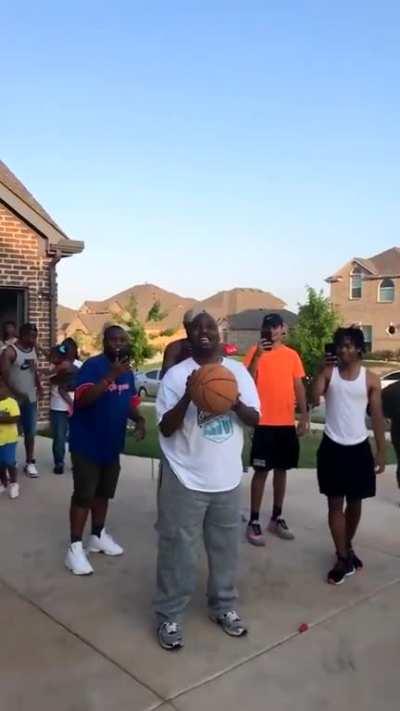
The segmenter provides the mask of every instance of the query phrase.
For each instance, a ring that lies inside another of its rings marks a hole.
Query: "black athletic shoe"
[[[58,475],[62,475],[64,472],[64,466],[62,465],[55,465],[53,471],[54,474]]]
[[[364,565],[362,560],[356,555],[353,549],[349,549],[349,557],[351,560],[355,569],[355,571],[359,571],[363,569]]]
[[[346,577],[353,575],[355,571],[354,563],[350,557],[344,558],[340,556],[337,556],[337,561],[335,565],[329,572],[327,578],[327,583],[335,585],[339,585],[343,583]]]

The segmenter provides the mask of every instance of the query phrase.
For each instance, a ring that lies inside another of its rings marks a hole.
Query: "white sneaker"
[[[4,493],[6,491],[6,487],[2,484],[0,482],[0,495]]]
[[[19,497],[20,491],[19,484],[15,482],[9,484],[8,491],[10,499],[14,499]]]
[[[78,541],[70,544],[65,559],[65,565],[74,575],[88,575],[94,573],[93,569],[88,560],[81,541]]]
[[[109,535],[104,528],[101,533],[100,537],[92,534],[89,539],[89,543],[87,549],[88,553],[96,553],[101,552],[107,555],[112,556],[117,556],[123,554],[124,550],[120,545],[116,543],[110,534]]]
[[[32,462],[25,464],[24,471],[27,477],[33,478],[37,478],[39,477],[39,473],[36,467],[35,463]]]

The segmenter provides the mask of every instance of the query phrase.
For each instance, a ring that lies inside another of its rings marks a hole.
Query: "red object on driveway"
[[[238,353],[238,347],[234,344],[226,343],[228,344],[223,344],[223,347],[224,355],[229,356],[237,355]]]

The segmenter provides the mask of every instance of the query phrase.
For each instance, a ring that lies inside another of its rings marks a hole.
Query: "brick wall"
[[[47,351],[51,345],[51,298],[56,299],[56,293],[55,278],[51,277],[51,272],[55,273],[55,269],[52,259],[46,253],[46,240],[37,233],[0,203],[0,287],[7,287],[27,288],[28,320],[36,324],[39,332],[38,341],[39,345]],[[46,395],[40,407],[40,419],[48,420],[49,394],[47,377],[48,365],[46,358],[40,357],[40,366],[42,381],[46,391]]]
[[[388,336],[384,331],[391,322],[396,324],[400,322],[400,278],[394,278],[395,288],[395,298],[392,304],[379,303],[378,292],[380,280],[364,280],[362,286],[362,299],[350,300],[350,273],[353,265],[349,265],[340,273],[342,281],[331,284],[331,302],[343,317],[344,325],[349,325],[356,322],[372,326],[373,350],[396,350],[400,348],[400,336],[398,332],[394,337]]]

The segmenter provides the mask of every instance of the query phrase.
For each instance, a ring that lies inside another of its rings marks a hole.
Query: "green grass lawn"
[[[160,459],[160,449],[158,439],[158,429],[156,424],[154,404],[149,403],[142,406],[142,410],[147,422],[147,434],[146,439],[140,442],[136,441],[132,430],[128,429],[126,439],[124,453],[129,455],[156,459]],[[316,430],[301,439],[301,450],[299,468],[315,468],[316,464],[316,453],[322,436],[322,432]],[[249,458],[251,442],[250,437],[250,433],[246,432],[245,445],[243,456],[244,465],[249,465]],[[395,454],[392,445],[387,442],[387,464],[394,464],[396,461]],[[50,437],[49,430],[40,432],[43,436]]]
[[[139,443],[135,440],[132,432],[128,430],[125,448],[125,453],[129,455],[148,457],[155,459],[160,459],[160,450],[158,440],[158,433],[155,418],[155,407],[149,404],[144,406],[142,409],[147,422],[147,435],[145,440]],[[322,435],[321,431],[315,431],[301,439],[301,453],[299,466],[302,468],[314,468],[316,461],[316,454]],[[249,464],[250,441],[250,437],[247,433],[244,455],[244,463]],[[387,453],[388,451],[388,463],[395,463],[396,459],[393,449],[388,442]]]

